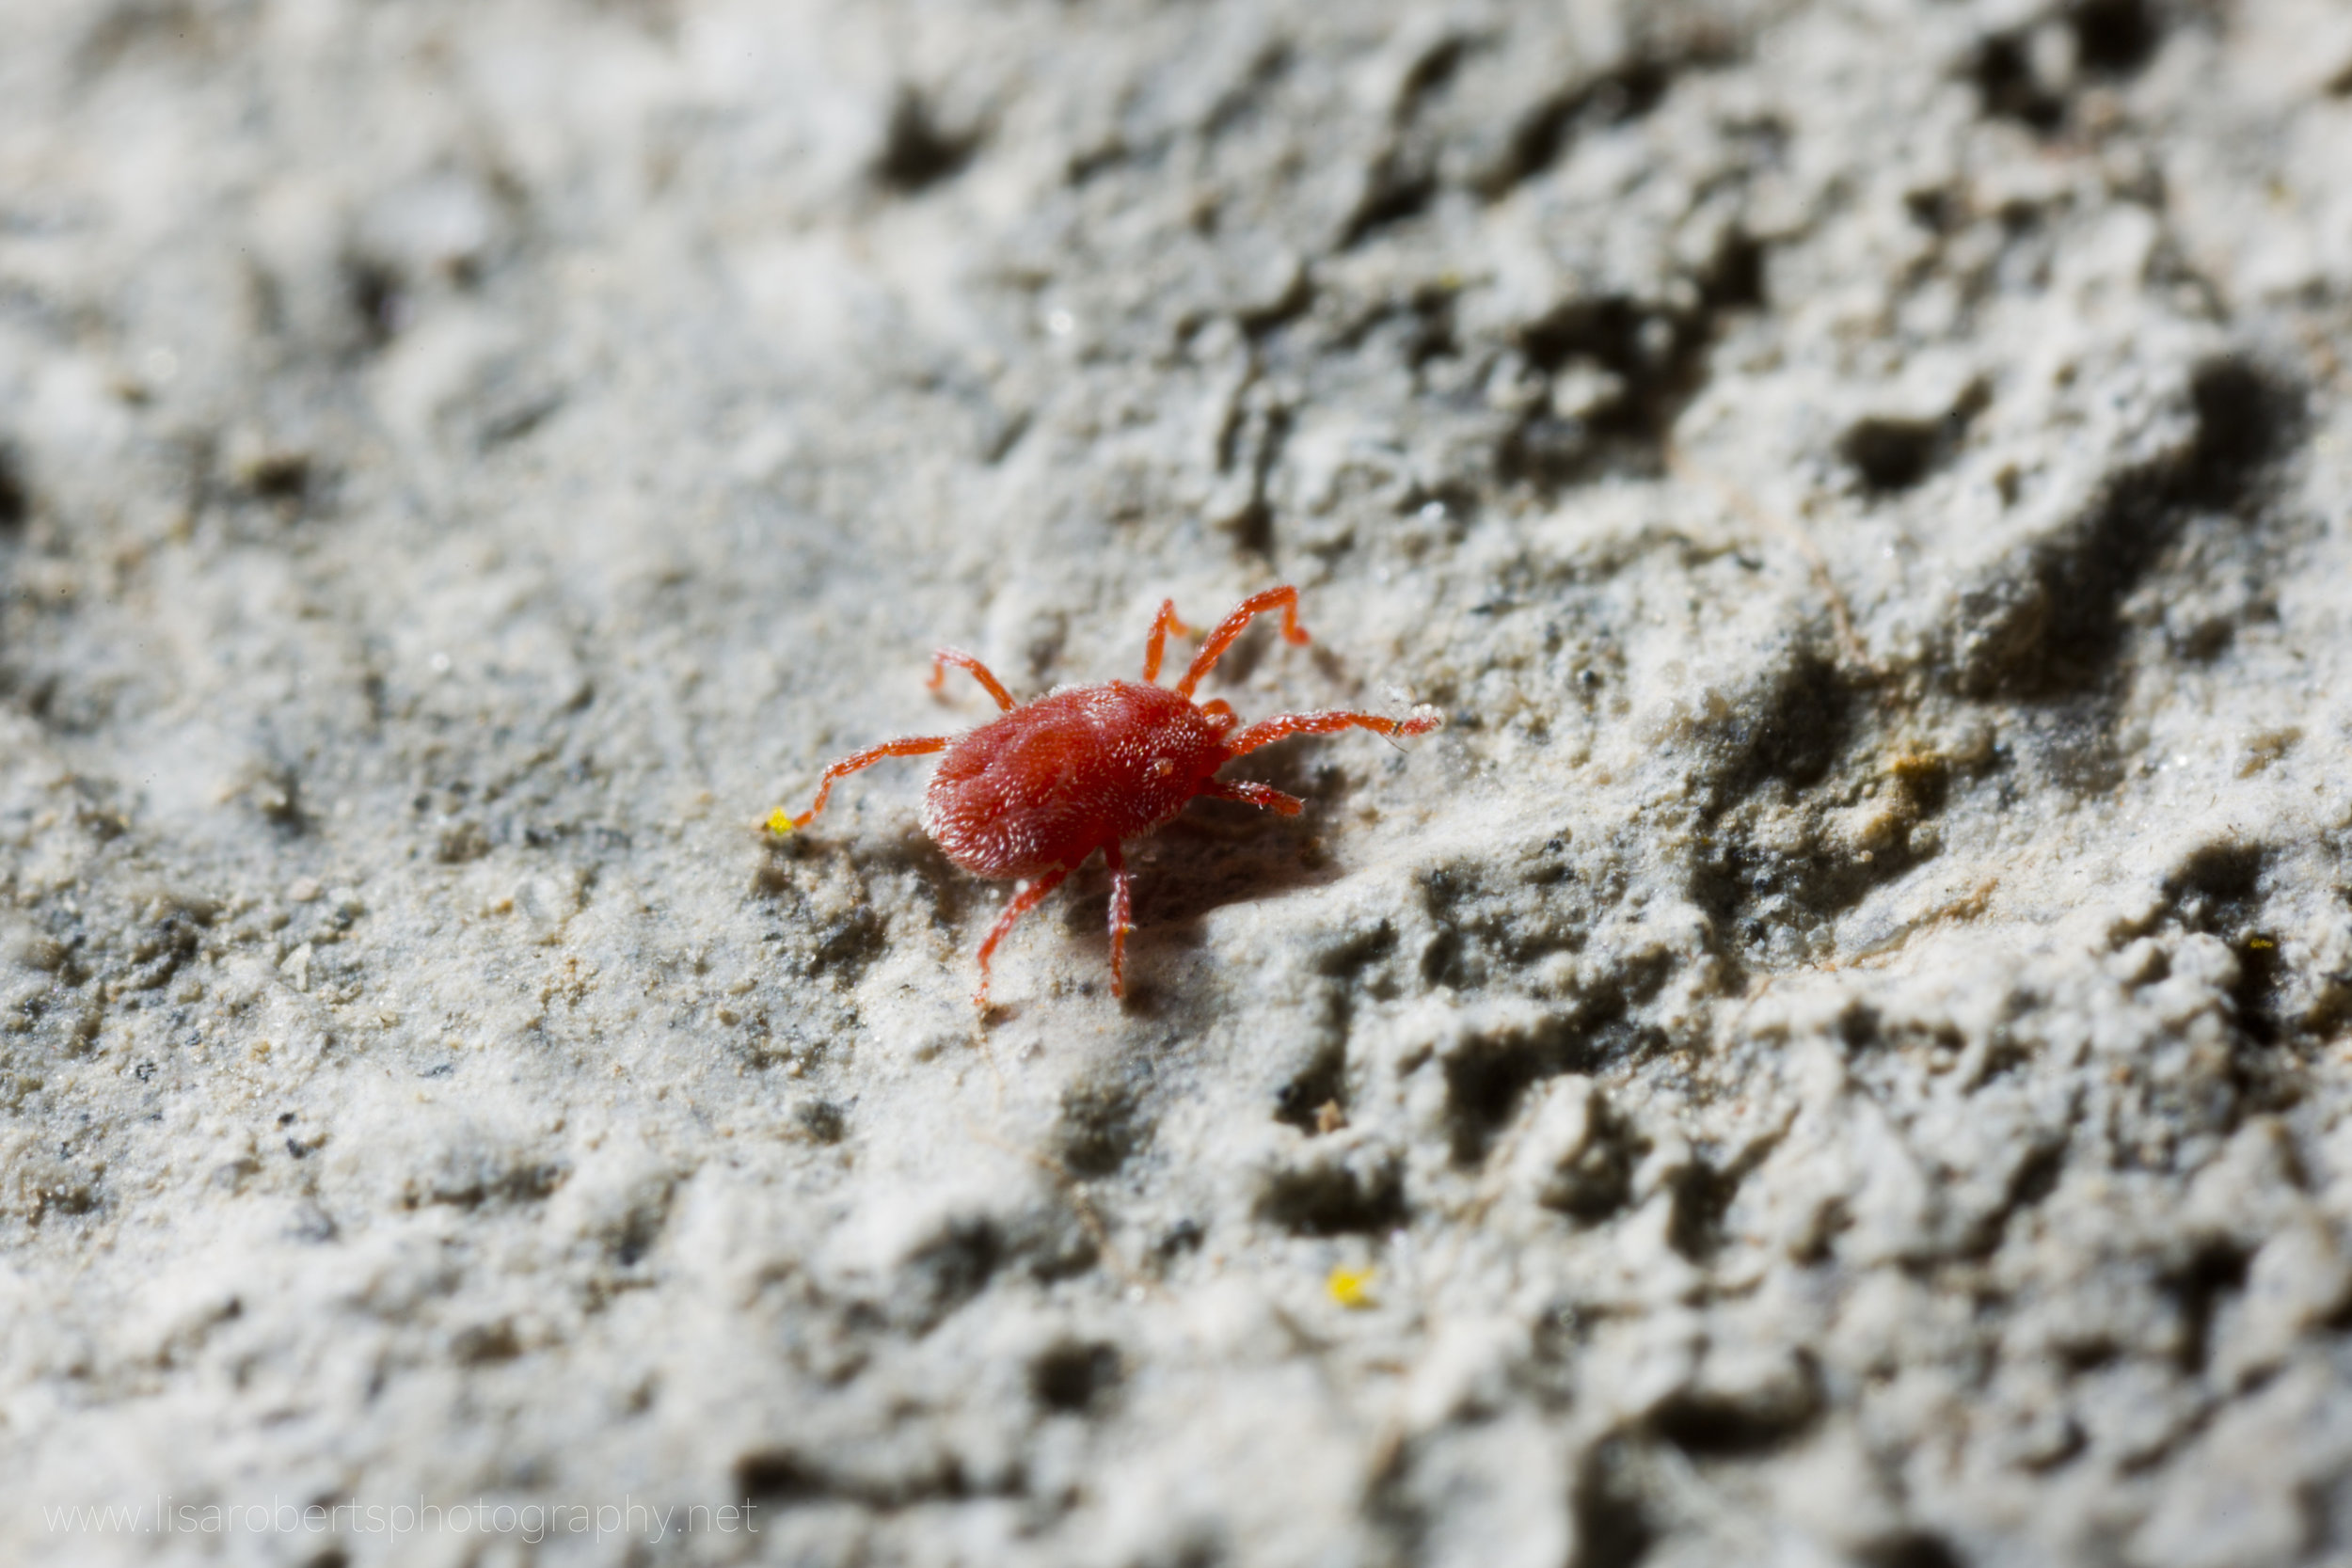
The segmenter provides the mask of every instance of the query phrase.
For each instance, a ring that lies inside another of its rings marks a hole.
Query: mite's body
[[[1223,731],[1188,700],[1156,685],[1117,681],[1056,690],[967,734],[949,747],[927,789],[923,828],[958,864],[987,879],[1035,878],[1080,863],[1099,846],[1142,835],[1170,819],[1207,787],[1227,758]]]
[[[1164,603],[1148,638],[1143,682],[1112,681],[1060,689],[1021,705],[976,657],[952,649],[936,654],[931,683],[937,689],[949,663],[968,670],[999,704],[1004,715],[957,739],[930,736],[886,742],[828,767],[810,809],[795,817],[777,812],[770,825],[780,833],[804,825],[822,810],[835,780],[887,757],[946,752],[927,791],[922,825],[953,862],[983,878],[1026,879],[979,948],[980,985],[975,1002],[986,1006],[990,958],[1010,927],[1091,854],[1101,849],[1113,879],[1110,923],[1114,994],[1123,995],[1123,942],[1130,925],[1132,889],[1120,844],[1166,823],[1199,795],[1239,800],[1295,816],[1302,802],[1264,784],[1222,782],[1214,776],[1225,763],[1289,735],[1361,727],[1386,735],[1425,733],[1438,723],[1431,714],[1402,721],[1350,711],[1279,715],[1233,733],[1239,719],[1223,700],[1194,703],[1194,689],[1256,614],[1280,608],[1286,640],[1304,644],[1294,587],[1280,587],[1246,599],[1212,634],[1173,690],[1155,686],[1168,633],[1184,634],[1170,600]]]

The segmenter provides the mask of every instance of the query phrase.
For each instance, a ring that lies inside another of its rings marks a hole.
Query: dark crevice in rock
[[[1667,966],[1662,959],[1623,974],[1619,987],[1586,999],[1581,1007],[1546,1016],[1531,1026],[1492,1031],[1463,1040],[1448,1054],[1443,1064],[1454,1159],[1468,1165],[1483,1158],[1496,1134],[1511,1120],[1527,1091],[1536,1083],[1567,1072],[1592,1073],[1646,1053],[1663,1038],[1659,1030],[1636,1018],[1633,1010],[1663,983]]]
[[[1439,37],[1413,63],[1399,82],[1396,119],[1410,120],[1429,95],[1447,85],[1455,75],[1470,48],[1470,40],[1457,33]]]
[[[1941,1537],[1928,1532],[1906,1531],[1867,1547],[1859,1556],[1867,1568],[1966,1568],[1965,1560]]]
[[[1980,386],[1945,416],[1933,420],[1879,416],[1865,417],[1848,428],[1837,443],[1838,455],[1854,469],[1867,492],[1883,495],[1898,493],[1916,486],[1946,463],[1963,438],[1969,421],[1984,405],[1984,391]]]
[[[1764,248],[1752,238],[1734,231],[1697,278],[1699,299],[1695,309],[1681,312],[1625,295],[1579,300],[1523,328],[1518,344],[1533,370],[1559,383],[1565,374],[1598,379],[1599,389],[1582,412],[1564,412],[1549,398],[1505,436],[1496,453],[1498,475],[1507,483],[1524,483],[1546,495],[1613,471],[1652,477],[1664,472],[1668,436],[1677,418],[1705,387],[1707,356],[1724,313],[1760,307],[1765,299]]]
[[[1782,1449],[1807,1432],[1822,1409],[1817,1383],[1809,1377],[1804,1383],[1768,1399],[1730,1400],[1686,1389],[1669,1400],[1652,1415],[1651,1424],[1657,1434],[1690,1455],[1713,1458],[1756,1457]]]
[[[1322,1132],[1334,1114],[1344,1123],[1345,1108],[1345,1055],[1343,1037],[1334,1036],[1314,1053],[1303,1069],[1280,1087],[1276,1097],[1275,1119],[1311,1134]]]
[[[1484,174],[1482,193],[1494,199],[1553,165],[1566,149],[1578,128],[1617,125],[1643,118],[1655,109],[1673,82],[1677,66],[1703,64],[1701,59],[1671,64],[1659,58],[1638,59],[1613,72],[1584,82],[1535,106],[1513,132],[1506,152]]]
[[[1764,1140],[1742,1151],[1738,1159],[1720,1166],[1696,1158],[1679,1173],[1673,1185],[1673,1207],[1666,1239],[1678,1254],[1692,1261],[1703,1263],[1716,1255],[1724,1237],[1724,1218],[1744,1181],[1770,1154],[1777,1140]]]
[[[1104,1341],[1058,1341],[1029,1362],[1028,1382],[1032,1398],[1044,1409],[1072,1414],[1093,1414],[1120,1383],[1123,1375],[1122,1360],[1116,1347]]]
[[[1298,61],[1291,40],[1277,37],[1262,46],[1237,82],[1213,103],[1200,122],[1200,135],[1205,140],[1215,140],[1242,128],[1262,115],[1278,89]]]
[[[1073,1084],[1063,1094],[1060,1118],[1054,1138],[1055,1156],[1073,1174],[1083,1177],[1102,1177],[1116,1171],[1149,1141],[1152,1127],[1144,1106],[1148,1080],[1133,1074],[1120,1077],[1097,1076]]]
[[[1851,673],[1807,645],[1768,674],[1769,685],[1739,701],[1695,737],[1705,758],[1692,775],[1701,787],[1700,820],[1707,830],[1695,842],[1690,868],[1689,896],[1710,918],[1710,952],[1727,966],[1726,983],[1737,985],[1751,962],[1772,967],[1804,958],[1808,938],[1883,886],[1918,867],[1941,850],[1934,820],[1949,807],[1956,777],[1988,772],[1997,758],[1992,753],[1963,766],[1936,751],[1883,752],[1867,744],[1867,690]],[[1802,834],[1766,827],[1792,810],[1804,816]]]
[[[2043,134],[2056,132],[2069,119],[2072,83],[2038,69],[2032,30],[2013,29],[1993,34],[1979,42],[1969,67],[1983,115],[2018,120]],[[2137,72],[2152,59],[2162,40],[2162,27],[2146,0],[2083,0],[2064,15],[2062,23],[2077,74],[2091,78],[2121,79]]]
[[[2237,959],[2238,976],[2230,992],[2232,1011],[2246,1034],[2259,1045],[2276,1044],[2286,1029],[2278,1012],[2277,998],[2284,976],[2277,937],[2265,929],[2261,884],[2271,852],[2260,843],[2233,841],[2204,847],[2187,858],[2162,884],[2172,920],[2185,930],[2217,937],[2230,944]]]
[[[2183,1371],[2194,1375],[2203,1373],[2210,1360],[2213,1324],[2223,1297],[2245,1289],[2249,1264],[2249,1253],[2236,1246],[2216,1241],[2198,1250],[2167,1283],[2179,1305],[2182,1320],[2180,1361]]]
[[[2089,71],[2110,75],[2123,75],[2137,71],[2149,62],[2161,40],[2162,31],[2146,0],[2084,0],[2069,17],[2081,66]]]
[[[1631,1470],[1629,1447],[1622,1438],[1597,1445],[1579,1470],[1573,1492],[1573,1510],[1578,1548],[1577,1568],[1638,1568],[1659,1540],[1659,1531],[1649,1518]]]
[[[2038,82],[2029,60],[2026,40],[2016,34],[2000,34],[1984,40],[1979,47],[1969,71],[1979,94],[1980,112],[1988,118],[2014,119],[2039,131],[2053,131],[2064,118],[2065,102]]]
[[[1958,602],[1963,630],[1955,676],[1963,694],[2050,702],[2107,688],[2129,629],[2123,605],[2196,513],[2246,515],[2272,465],[2295,438],[2302,421],[2301,393],[2238,356],[2201,366],[2190,386],[2197,433],[2183,459],[2121,474],[2077,525],[2030,548],[2024,560],[2006,564]]]
[[[876,178],[884,185],[902,194],[914,194],[957,175],[965,167],[982,141],[977,130],[948,131],[941,126],[928,99],[912,87],[902,88],[895,98],[874,169]]]
[[[365,349],[381,349],[392,340],[407,323],[412,309],[408,290],[396,266],[373,257],[356,255],[345,258],[342,268],[344,297]]]
[[[956,1216],[944,1223],[938,1231],[906,1259],[903,1275],[909,1288],[907,1305],[916,1310],[915,1326],[933,1324],[981,1292],[1008,1259],[1011,1249],[999,1228],[983,1216]]]
[[[1758,701],[1721,721],[1710,736],[1709,800],[1715,813],[1776,783],[1796,793],[1820,784],[1854,741],[1861,714],[1858,691],[1834,660],[1810,648],[1800,648]]]
[[[2161,885],[2174,918],[2186,929],[2206,934],[2222,934],[2247,925],[2256,912],[2261,879],[2269,853],[2260,843],[2234,841],[2206,845],[2186,857]]]
[[[1336,247],[1344,251],[1357,245],[1379,230],[1418,216],[1427,210],[1440,187],[1435,171],[1426,161],[1402,149],[1393,149],[1376,160],[1367,176],[1364,194],[1343,227]]]
[[[1862,419],[1837,443],[1837,453],[1851,463],[1867,488],[1892,492],[1917,484],[1936,464],[1936,448],[1941,442],[1941,427],[1936,421],[1913,419]]]
[[[2056,1189],[2065,1171],[2067,1145],[2062,1137],[2039,1146],[2028,1152],[2012,1172],[1999,1210],[1986,1218],[1979,1231],[1963,1243],[1963,1251],[1975,1256],[1989,1256],[1999,1244],[2011,1219],[2040,1206]]]
[[[31,507],[28,488],[24,478],[22,463],[13,446],[0,439],[0,537],[11,536],[21,531],[30,515]]]
[[[734,1468],[737,1489],[743,1497],[775,1508],[844,1502],[876,1511],[893,1511],[927,1502],[951,1501],[969,1497],[973,1493],[961,1464],[953,1455],[936,1454],[928,1462],[872,1475],[798,1449],[780,1447],[754,1451],[739,1458]]]
[[[1394,1160],[1375,1158],[1366,1162],[1319,1161],[1279,1169],[1268,1177],[1256,1204],[1259,1216],[1297,1234],[1328,1235],[1385,1230],[1405,1219],[1402,1168]]]

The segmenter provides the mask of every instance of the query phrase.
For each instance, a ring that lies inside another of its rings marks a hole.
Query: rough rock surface
[[[0,1552],[20,1562],[1797,1565],[2249,1568],[2352,1552],[2352,14],[2332,0],[1724,0],[1723,4],[757,0],[8,0],[0,38]],[[1022,690],[1134,671],[1162,594],[1197,619],[1277,580],[1300,584],[1312,651],[1253,633],[1211,689],[1241,709],[1436,703],[1449,727],[1402,749],[1361,734],[1288,742],[1242,769],[1309,799],[1296,820],[1206,802],[1144,846],[1129,1003],[1107,994],[1100,867],[1075,878],[999,955],[995,1017],[974,1018],[972,953],[1007,891],[959,874],[917,831],[920,764],[867,772],[789,841],[756,828],[844,750],[985,718],[975,689],[922,689],[933,643],[969,646]]]

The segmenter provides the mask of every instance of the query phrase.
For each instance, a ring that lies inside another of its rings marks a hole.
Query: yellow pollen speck
[[[2257,936],[2249,939],[2247,944],[2250,949],[2259,950],[2270,950],[2275,948],[2276,944],[2274,941],[2265,937]]]
[[[766,820],[765,825],[769,831],[780,836],[793,832],[794,822],[790,814],[782,807],[777,807]]]
[[[1375,1305],[1369,1288],[1375,1273],[1372,1268],[1355,1269],[1336,1266],[1327,1278],[1327,1290],[1331,1299],[1343,1307],[1359,1310]]]

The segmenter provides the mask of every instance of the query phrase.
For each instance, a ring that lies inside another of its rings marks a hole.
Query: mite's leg
[[[1167,635],[1190,636],[1194,630],[1178,620],[1172,598],[1163,601],[1148,638],[1143,678],[1146,683],[1155,682],[1162,663]]]
[[[824,809],[834,783],[840,778],[891,757],[924,754],[944,750],[951,743],[948,736],[908,737],[883,743],[840,759],[826,768],[812,805],[799,816],[788,816],[780,810],[769,818],[769,827],[781,834],[804,826]]]
[[[1331,711],[1309,714],[1285,714],[1274,716],[1248,726],[1227,743],[1228,757],[1238,757],[1295,734],[1324,734],[1350,728],[1364,728],[1385,736],[1417,736],[1438,728],[1442,721],[1435,714],[1425,714],[1400,721],[1368,713],[1346,711]]]
[[[1295,587],[1286,585],[1260,593],[1243,601],[1211,634],[1175,690],[1189,699],[1200,683],[1255,616],[1279,607],[1283,610],[1282,637],[1293,644],[1304,644],[1310,641],[1297,617]]]
[[[1198,705],[1200,712],[1212,722],[1219,734],[1232,730],[1239,721],[1238,714],[1228,702],[1220,698]]]
[[[989,984],[989,965],[993,950],[1022,916],[1049,895],[1069,874],[1069,867],[1056,868],[1032,881],[1012,898],[984,940],[978,951],[980,982],[974,998],[976,1006],[985,1009]]]
[[[1104,847],[1104,861],[1113,879],[1108,919],[1114,997],[1124,998],[1123,956],[1125,935],[1132,927],[1132,877],[1125,866],[1119,844],[1114,840]]]
[[[927,684],[930,690],[937,691],[943,688],[946,665],[952,664],[969,671],[997,703],[1002,711],[1010,711],[1016,704],[1007,689],[976,656],[952,648],[946,648],[935,651],[932,673]]]
[[[1214,798],[1238,801],[1272,810],[1286,816],[1298,815],[1303,809],[1303,800],[1264,784],[1248,782],[1229,782],[1212,779],[1201,790],[1201,794]]]

